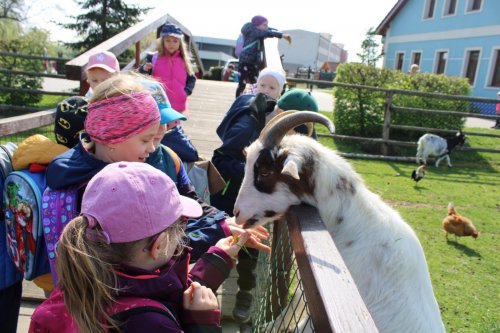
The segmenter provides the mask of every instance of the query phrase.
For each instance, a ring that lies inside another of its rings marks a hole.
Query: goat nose
[[[240,212],[238,209],[234,209],[233,212],[234,216],[237,217],[239,216]]]

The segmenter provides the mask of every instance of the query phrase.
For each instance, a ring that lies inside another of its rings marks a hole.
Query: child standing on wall
[[[107,166],[90,181],[83,196],[81,215],[72,220],[63,231],[57,249],[57,271],[60,278],[58,288],[63,293],[66,310],[71,316],[70,323],[77,326],[81,332],[107,332],[109,327],[124,332],[220,332],[220,312],[214,292],[228,275],[233,264],[232,259],[249,238],[249,233],[242,234],[236,243],[232,237],[221,239],[200,258],[192,269],[188,271],[189,251],[183,244],[185,219],[201,215],[202,209],[196,201],[180,195],[171,179],[162,172],[144,163],[118,162]],[[123,296],[153,299],[166,307],[165,316],[153,310],[143,310],[123,320],[109,315],[109,309]],[[69,327],[60,327],[69,320],[55,320],[53,306],[57,293],[53,293],[50,298],[37,308],[32,317],[30,332],[50,328],[46,332],[61,332]]]
[[[239,80],[238,87],[236,91],[236,98],[245,90],[247,84],[255,84],[259,75],[260,67],[263,61],[262,55],[263,49],[263,39],[271,37],[283,38],[291,44],[291,36],[268,27],[268,21],[264,16],[257,15],[252,18],[251,22],[246,23],[241,29],[241,33],[244,38],[244,42],[242,50],[239,56],[239,66],[238,64]]]

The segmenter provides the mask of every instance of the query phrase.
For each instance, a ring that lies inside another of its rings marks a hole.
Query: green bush
[[[409,90],[450,95],[470,95],[470,88],[466,79],[425,73],[412,75],[389,69],[380,69],[362,64],[354,63],[340,65],[337,70],[336,82],[392,89]],[[381,138],[387,92],[356,88],[335,87],[335,110],[334,119],[337,134],[364,136]],[[393,96],[392,104],[401,107],[467,112],[471,111],[469,102],[455,100],[444,97],[439,98],[412,94],[402,94],[396,92]],[[392,115],[391,124],[448,129],[461,129],[465,122],[464,118],[448,115],[438,115],[401,112],[394,112]],[[404,138],[410,140],[417,138],[422,133],[391,130],[391,138]]]
[[[21,33],[17,38],[11,38],[0,41],[0,49],[5,52],[25,54],[42,55],[44,46],[48,43],[48,33],[44,31],[36,29],[32,29],[25,33]],[[37,72],[43,72],[43,61],[35,59],[28,59],[9,57],[0,57],[0,67],[4,69],[13,70]],[[5,87],[36,89],[42,89],[42,77],[31,77],[20,75],[10,75],[0,74],[0,86]],[[36,104],[42,99],[42,95],[16,92],[3,92],[0,96],[0,103],[14,105],[27,106]]]

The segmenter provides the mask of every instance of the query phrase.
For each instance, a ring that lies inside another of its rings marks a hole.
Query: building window
[[[468,0],[467,9],[468,12],[475,11],[477,11],[481,10],[482,2],[482,0]]]
[[[495,51],[495,54],[493,59],[494,61],[493,66],[493,70],[492,77],[491,86],[496,87],[500,87],[500,49],[499,49]]]
[[[430,19],[434,17],[435,6],[436,4],[436,0],[426,0],[425,12],[424,17],[426,19]]]
[[[437,61],[435,73],[438,74],[444,74],[445,71],[447,58],[448,52],[444,51],[441,51],[437,53],[436,61],[437,59]]]
[[[457,6],[457,0],[446,0],[445,5],[445,16],[448,15],[455,15]]]
[[[467,52],[466,61],[466,68],[465,77],[467,77],[470,85],[474,85],[475,81],[476,74],[479,62],[479,57],[480,53],[479,50],[472,50]]]
[[[396,65],[395,69],[401,71],[403,69],[404,59],[404,53],[397,53],[396,56]]]
[[[412,55],[412,64],[416,64],[420,66],[421,56],[421,52],[414,52]]]

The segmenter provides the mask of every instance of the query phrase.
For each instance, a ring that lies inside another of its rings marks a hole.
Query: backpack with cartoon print
[[[27,170],[12,171],[5,179],[3,191],[3,203],[5,211],[5,220],[7,252],[17,268],[24,276],[25,280],[32,280],[39,276],[46,274],[50,271],[49,263],[47,258],[43,233],[43,227],[41,222],[42,194],[46,186],[45,179],[45,172],[31,172]]]
[[[0,267],[3,267],[0,271],[0,290],[4,289],[12,285],[23,278],[11,259],[7,251],[7,237],[5,225],[5,211],[2,199],[0,197]],[[17,145],[11,142],[0,145],[0,193],[2,193],[6,177],[13,171],[12,164],[12,157]]]

